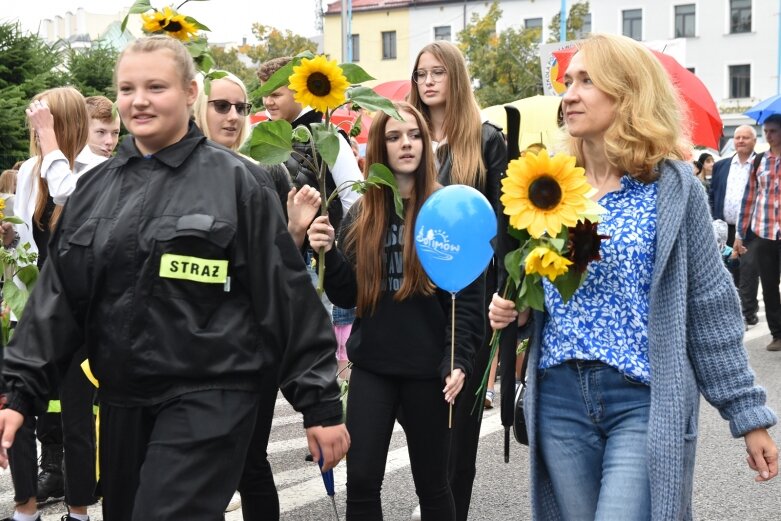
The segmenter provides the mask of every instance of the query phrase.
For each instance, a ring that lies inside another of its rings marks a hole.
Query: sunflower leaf
[[[312,52],[307,50],[300,53],[296,55],[294,59],[295,65],[299,64],[301,60],[305,58],[310,60],[315,58],[315,56]]]
[[[275,121],[268,121],[262,122],[255,126],[250,137],[241,148],[240,152],[264,164],[276,164],[284,162],[289,158],[292,151],[292,126],[285,120],[279,120]]]
[[[294,142],[305,143],[309,141],[312,137],[311,133],[307,127],[303,125],[300,125],[293,130],[292,138]]]
[[[317,128],[313,125],[312,131],[316,148],[321,157],[325,160],[329,167],[333,170],[339,151],[340,145],[339,140],[339,136],[335,127]]]
[[[518,239],[519,243],[522,244],[526,243],[531,237],[528,231],[524,229],[518,229],[508,225],[508,233],[514,238]]]
[[[396,214],[403,220],[404,217],[402,200],[400,196],[395,178],[392,173],[385,165],[378,163],[374,163],[369,166],[367,179],[363,183],[366,187],[383,185],[388,187],[392,190]],[[365,189],[359,193],[365,193]]]
[[[132,5],[128,11],[128,14],[124,18],[121,25],[121,32],[125,31],[128,19],[130,14],[139,14],[144,13],[149,10],[154,8],[151,5],[150,0],[136,0],[136,2]]]
[[[195,19],[189,16],[186,16],[184,20],[194,25],[197,29],[205,31],[211,31],[207,26],[199,22]]]
[[[518,248],[508,253],[504,259],[505,267],[509,277],[513,280],[516,285],[520,284],[521,272],[521,265],[523,258],[521,248]]]
[[[574,294],[585,278],[574,269],[569,269],[566,274],[557,277],[553,284],[558,290],[561,296],[563,302],[567,302]]]
[[[293,67],[298,64],[299,60],[295,59],[294,60],[282,67],[273,74],[269,78],[261,87],[257,93],[259,96],[264,97],[268,96],[276,90],[281,87],[289,85],[289,78],[293,73]]]
[[[549,239],[549,243],[559,252],[563,251],[563,249],[566,243],[566,240],[558,237],[556,238]]]
[[[2,222],[7,222],[19,225],[23,225],[25,224],[24,220],[16,216],[9,215],[11,216],[6,216],[2,218]]]
[[[345,77],[349,83],[353,85],[376,79],[370,75],[360,66],[353,63],[345,63],[340,65],[340,67]]]
[[[395,108],[392,101],[376,93],[370,88],[362,86],[359,86],[348,89],[347,94],[347,99],[365,109],[372,111],[380,110],[384,112],[395,119],[400,120],[402,119],[398,112]]]
[[[516,303],[518,309],[522,309],[525,307],[530,307],[539,311],[544,311],[544,291],[542,285],[540,276],[536,274],[528,274],[523,281],[520,293]]]

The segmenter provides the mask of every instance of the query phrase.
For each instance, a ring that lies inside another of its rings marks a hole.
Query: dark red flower
[[[574,263],[572,267],[579,273],[585,272],[589,262],[601,260],[600,249],[601,241],[609,239],[609,236],[598,234],[598,223],[592,223],[587,219],[583,222],[578,222],[575,227],[568,227],[569,234],[568,251],[567,258]]]

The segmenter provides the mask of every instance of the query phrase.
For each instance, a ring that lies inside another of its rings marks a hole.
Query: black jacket
[[[25,414],[43,412],[49,392],[58,386],[60,377],[77,348],[86,343],[92,371],[99,380],[101,401],[120,406],[141,406],[159,403],[187,392],[206,389],[256,390],[262,368],[279,367],[279,387],[294,407],[304,413],[305,426],[340,423],[342,413],[336,381],[335,342],[329,320],[313,288],[301,258],[288,232],[276,193],[260,176],[253,176],[235,155],[207,141],[194,124],[180,141],[148,157],[141,156],[130,137],[123,142],[116,156],[83,176],[65,206],[61,221],[50,243],[49,256],[11,343],[6,349],[4,375],[9,391],[9,406]]]
[[[404,224],[393,211],[388,219],[383,278],[384,288],[374,314],[355,318],[347,345],[348,357],[356,366],[375,373],[408,378],[444,378],[450,373],[451,329],[451,294],[438,288],[432,296],[415,295],[402,301],[393,300],[403,278],[403,236]],[[457,294],[456,302],[454,367],[462,369],[468,378],[472,371],[474,354],[484,337],[484,301],[485,277],[478,277],[475,281]],[[336,305],[343,308],[351,308],[356,306],[358,283],[355,272],[355,259],[349,253],[333,247],[326,255],[326,273],[324,284],[328,298]],[[351,208],[343,222],[340,236],[344,237],[363,203],[360,199]]]
[[[494,265],[489,268],[487,275],[487,290],[490,300],[490,295],[503,285],[504,275],[504,255],[512,249],[517,248],[517,244],[513,244],[507,233],[509,221],[503,212],[500,200],[501,192],[501,179],[505,176],[508,164],[507,147],[505,140],[500,128],[488,122],[482,123],[481,146],[483,161],[486,169],[485,186],[475,186],[487,199],[491,205],[497,218],[497,238],[493,240],[495,250]],[[452,157],[446,153],[438,173],[438,182],[445,187],[451,184]],[[499,267],[498,271],[495,266]]]

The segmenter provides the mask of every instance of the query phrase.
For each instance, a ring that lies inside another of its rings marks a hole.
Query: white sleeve
[[[75,189],[78,176],[74,175],[70,167],[67,159],[60,150],[55,150],[44,156],[41,168],[41,178],[46,180],[48,187],[49,193],[53,199],[55,204],[62,205],[66,202],[67,198]]]
[[[340,149],[334,166],[331,170],[334,181],[337,187],[348,181],[361,181],[364,179],[351,148],[348,142],[341,136],[339,136]],[[347,186],[339,190],[339,197],[341,201],[345,216],[350,208],[361,195]]]

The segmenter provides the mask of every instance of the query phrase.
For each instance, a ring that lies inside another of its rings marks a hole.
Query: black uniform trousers
[[[86,357],[86,350],[82,349],[74,357],[62,380],[59,392],[62,414],[54,413],[47,413],[39,417],[37,423],[38,437],[42,444],[64,445],[65,498],[68,505],[85,506],[93,504],[98,500],[95,496],[96,477],[95,418],[93,412],[95,389],[86,377],[80,366]],[[12,471],[15,494],[15,501],[21,502],[37,495],[37,450],[35,442],[36,417],[28,417],[17,435],[17,440],[9,451],[9,458]]]
[[[779,289],[779,283],[781,283],[781,239],[777,240],[765,239],[757,236],[753,241],[752,248],[756,253],[755,261],[759,272],[763,293],[767,323],[771,334],[774,340],[781,338],[781,293]]]
[[[100,476],[99,489],[103,496],[103,515],[105,521],[221,521],[226,507],[239,482],[257,413],[258,395],[252,392],[217,390],[192,391],[156,405],[141,407],[122,407],[100,403]]]
[[[238,489],[241,495],[243,521],[278,521],[280,517],[280,509],[278,496],[270,464],[268,460],[267,447],[271,431],[278,388],[277,383],[276,370],[263,374],[256,421]]]

